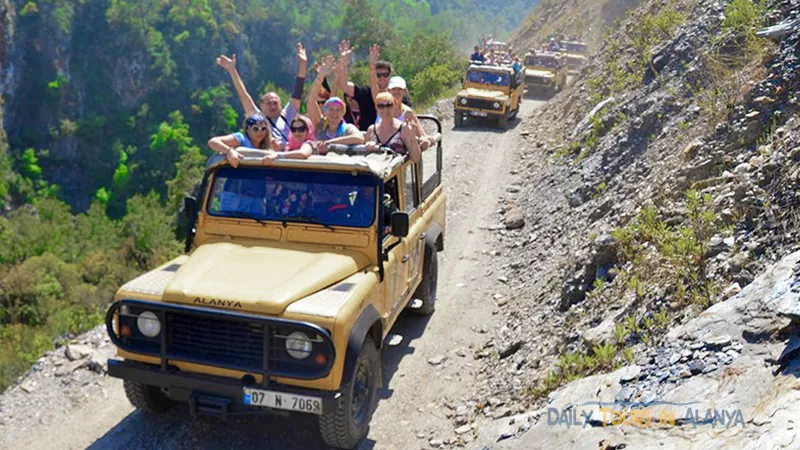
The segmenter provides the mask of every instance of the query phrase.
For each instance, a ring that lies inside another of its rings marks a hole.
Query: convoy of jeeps
[[[388,150],[330,146],[329,154],[301,160],[281,159],[263,166],[263,150],[239,148],[244,157],[235,169],[219,154],[209,160],[197,195],[184,200],[189,226],[187,253],[121,286],[106,316],[107,331],[118,350],[119,359],[108,360],[108,374],[123,379],[126,396],[139,410],[162,413],[178,403],[186,404],[193,415],[228,416],[286,411],[317,416],[322,440],[333,448],[352,449],[365,435],[377,402],[381,380],[381,351],[385,338],[404,309],[423,315],[433,314],[437,291],[438,255],[445,243],[445,196],[441,181],[442,166],[441,126],[435,118],[419,115],[420,121],[437,125],[439,132],[419,164]]]
[[[215,415],[224,419],[235,415],[290,412],[317,416],[322,440],[333,448],[351,449],[365,436],[378,400],[383,342],[404,309],[427,316],[434,312],[437,291],[438,255],[445,243],[445,198],[442,182],[441,123],[431,116],[418,117],[438,129],[431,139],[436,145],[425,151],[419,164],[386,148],[331,146],[325,156],[315,155],[305,159],[279,159],[263,165],[267,151],[240,147],[236,150],[243,157],[235,168],[220,154],[210,157],[198,192],[184,200],[188,226],[185,254],[122,285],[106,315],[107,332],[118,349],[118,358],[108,360],[108,375],[123,379],[125,392],[132,405],[146,412],[160,413],[184,402],[193,415]],[[551,95],[565,87],[567,68],[586,61],[573,55],[539,51],[526,54],[524,64],[472,62],[455,102],[455,127],[476,119],[496,121],[503,129],[518,113],[525,88]],[[565,50],[585,54],[585,45]]]
[[[568,81],[568,74],[578,72],[587,62],[587,44],[576,40],[567,40],[555,35],[541,45],[539,49],[531,49],[520,64],[508,43],[491,40],[485,43],[482,51],[477,46],[475,56],[480,56],[480,60],[472,59],[465,75],[462,89],[454,99],[454,126],[458,128],[469,122],[492,121],[503,129],[507,129],[510,121],[518,115],[521,102],[525,93],[534,96],[549,98],[564,89]],[[484,53],[488,53],[491,57],[484,59]]]

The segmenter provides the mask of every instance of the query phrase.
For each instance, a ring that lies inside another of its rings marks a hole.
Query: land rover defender
[[[281,159],[264,166],[262,150],[237,149],[245,157],[235,169],[220,154],[210,158],[198,193],[185,201],[189,225],[186,253],[121,286],[106,316],[106,327],[119,355],[107,362],[109,375],[123,379],[126,395],[134,406],[148,412],[163,412],[180,402],[187,404],[192,415],[215,415],[224,419],[232,415],[283,412],[317,415],[323,441],[334,448],[351,449],[364,437],[377,404],[383,342],[403,310],[429,316],[434,311],[437,289],[438,255],[445,243],[445,197],[441,182],[442,164],[441,125],[433,117],[419,116],[424,123],[436,123],[438,144],[424,152],[421,164],[389,151],[369,152],[363,148],[330,148],[347,154],[312,155],[308,160]]]

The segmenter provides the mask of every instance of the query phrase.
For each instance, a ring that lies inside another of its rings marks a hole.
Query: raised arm
[[[322,114],[318,105],[316,102],[324,79],[332,70],[334,63],[334,59],[333,55],[328,55],[320,66],[317,72],[317,75],[307,99],[307,113],[313,124],[318,124],[321,120]]]
[[[306,51],[304,47],[301,43],[297,43],[296,47],[297,57],[299,62],[297,75],[294,88],[291,99],[292,107],[293,105],[295,111],[300,111],[301,107],[304,86],[307,72],[308,60]]]
[[[349,75],[349,62],[353,49],[349,41],[343,40],[339,45],[340,58],[342,66],[340,67],[340,71],[337,75],[339,86],[335,86],[334,89],[341,89],[345,94],[351,98],[355,96],[355,84],[349,81],[348,77]]]
[[[380,59],[380,45],[374,44],[370,47],[369,54],[370,80],[370,84],[373,100],[375,100],[375,98],[379,92],[378,84],[378,80],[376,68],[376,64]]]
[[[413,122],[406,122],[401,133],[401,139],[408,152],[408,156],[413,162],[418,163],[421,161],[421,152],[417,138],[418,134],[417,123]]]
[[[247,91],[242,79],[236,67],[236,54],[232,54],[232,59],[223,54],[216,58],[216,63],[225,70],[230,76],[246,116],[249,116],[255,112],[256,112],[256,105],[251,96]]]

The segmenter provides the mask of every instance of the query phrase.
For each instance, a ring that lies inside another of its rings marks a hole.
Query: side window
[[[419,204],[419,199],[417,185],[417,175],[416,165],[412,163],[408,163],[404,172],[404,211],[411,213]]]

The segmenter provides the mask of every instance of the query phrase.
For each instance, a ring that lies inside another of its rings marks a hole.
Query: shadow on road
[[[187,404],[179,404],[166,415],[153,415],[135,411],[126,417],[91,445],[89,450],[100,450],[126,448],[147,449],[207,449],[256,448],[264,450],[315,450],[328,448],[319,437],[317,418],[310,415],[289,413],[277,415],[243,416],[223,422],[215,417],[193,418],[189,413]],[[382,353],[383,388],[379,392],[379,400],[392,397],[391,381],[404,357],[414,353],[413,341],[422,335],[430,319],[403,312],[393,329],[393,333],[404,337],[398,345],[385,344]],[[377,442],[367,439],[360,443],[357,450],[373,450]]]

